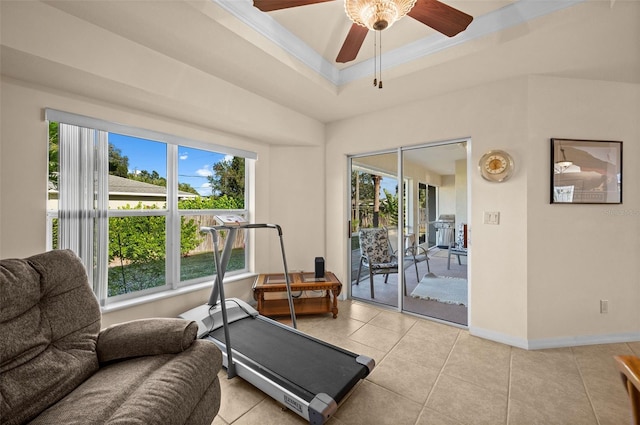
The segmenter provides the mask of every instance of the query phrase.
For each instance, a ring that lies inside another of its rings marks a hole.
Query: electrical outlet
[[[607,300],[600,300],[600,313],[603,314],[607,314],[609,310],[609,301]]]
[[[484,214],[484,224],[497,225],[499,224],[500,220],[500,212],[491,212],[485,211]]]

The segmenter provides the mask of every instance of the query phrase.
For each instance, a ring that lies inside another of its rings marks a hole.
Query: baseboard
[[[588,335],[568,337],[551,338],[543,339],[529,340],[528,346],[530,350],[565,347],[589,345],[604,344],[620,343],[640,341],[640,332],[632,332],[628,333],[611,334],[597,335]]]
[[[469,331],[471,335],[527,350],[532,350],[590,345],[620,343],[640,341],[640,332],[634,332],[613,334],[576,336],[538,339],[529,340],[512,336],[489,330],[470,326]]]
[[[518,338],[513,336],[490,330],[480,328],[472,326],[469,327],[469,332],[471,335],[486,339],[508,345],[524,349],[528,349],[528,342],[526,339]]]

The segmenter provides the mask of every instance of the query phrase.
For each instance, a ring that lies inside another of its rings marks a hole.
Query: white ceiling
[[[324,123],[332,122],[507,78],[534,74],[640,83],[640,14],[637,6],[629,13],[625,5],[639,0],[445,0],[448,4],[474,16],[474,20],[466,31],[450,40],[407,16],[384,32],[382,57],[384,90],[372,88],[373,60],[373,37],[369,34],[356,61],[345,66],[335,64],[334,59],[350,26],[341,0],[266,13],[253,8],[251,0],[168,0],[122,1],[97,0],[83,1],[53,0],[45,3],[63,11]]]
[[[330,123],[505,79],[531,75],[545,75],[640,84],[640,0],[442,0],[448,4],[473,16],[474,20],[466,31],[453,38],[446,37],[409,17],[404,18],[383,32],[383,90],[373,88],[373,36],[369,33],[356,60],[343,66],[334,61],[351,24],[345,14],[341,0],[265,13],[253,7],[251,0],[43,0],[46,9],[51,7],[198,71],[322,123]],[[69,66],[63,60],[54,64],[45,53],[38,57],[33,52],[23,53],[10,46],[21,45],[10,38],[2,37],[2,71],[4,75],[91,97],[118,104],[127,98],[132,108],[139,104],[161,115],[174,110],[171,98],[147,103],[135,86],[120,84]],[[465,157],[464,150],[431,149],[407,153],[413,160],[425,163],[438,159],[427,167],[442,174],[452,174],[454,160]],[[95,40],[86,40],[99,54],[117,58],[118,52],[106,50]],[[124,77],[128,68],[145,67],[133,62],[120,64]],[[15,2],[0,0],[2,8]],[[276,137],[267,143],[280,143]]]
[[[373,32],[369,32],[356,60],[345,64],[336,63],[335,59],[352,24],[345,12],[343,0],[337,0],[268,12],[263,12],[252,6],[252,1],[234,0],[212,0],[248,26],[259,32],[276,44],[296,55],[302,60],[310,59],[306,64],[317,72],[325,75],[336,84],[342,84],[341,78],[331,74],[363,62],[371,62],[374,52],[374,39]],[[530,18],[534,12],[539,15],[552,12],[584,0],[546,3],[522,2],[519,7],[519,19],[501,9],[516,2],[516,0],[444,0],[445,3],[477,18],[467,32],[473,32],[476,36],[481,28],[484,33],[493,32],[504,26],[511,25]],[[383,53],[388,53],[397,49],[404,49],[405,60],[415,59],[420,55],[424,55],[434,48],[441,48],[469,40],[466,33],[451,39],[408,16],[403,18],[382,33]],[[345,73],[349,79],[357,78],[363,72],[357,72],[365,67],[367,76],[373,69],[373,62]],[[487,27],[486,17],[490,14],[503,17],[504,21],[496,25],[496,19]],[[326,65],[337,68],[329,70],[322,69],[319,60],[327,61]],[[407,45],[418,42],[420,51]],[[530,7],[536,4],[536,12]]]

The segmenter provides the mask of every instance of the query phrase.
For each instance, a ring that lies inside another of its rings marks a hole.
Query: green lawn
[[[165,260],[159,260],[141,264],[134,264],[109,268],[108,283],[108,296],[114,296],[164,285],[165,281]],[[207,276],[214,276],[215,268],[213,252],[181,257],[180,275],[181,281]],[[229,260],[227,271],[240,270],[245,267],[244,249],[240,248],[233,250]]]

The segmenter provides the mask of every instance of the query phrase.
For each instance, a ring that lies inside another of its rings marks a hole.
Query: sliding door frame
[[[346,165],[348,178],[347,183],[349,188],[346,192],[346,202],[347,208],[345,212],[347,225],[347,268],[350,279],[346,297],[352,299],[352,285],[351,272],[353,265],[351,259],[351,250],[350,245],[352,233],[351,210],[351,176],[354,159],[383,154],[396,154],[397,166],[397,172],[396,181],[398,189],[398,228],[396,245],[400,251],[404,245],[404,233],[406,225],[403,218],[405,214],[405,200],[407,189],[404,184],[404,155],[406,151],[447,145],[465,142],[466,146],[467,198],[467,223],[471,230],[471,204],[470,177],[473,168],[471,164],[471,137],[466,137],[408,146],[402,146],[395,148],[350,155],[348,155]],[[404,297],[403,284],[398,284],[397,306],[386,306],[398,312],[406,312],[410,314],[417,314],[404,310]],[[400,255],[399,259],[398,282],[404,282],[404,256]],[[469,298],[468,317],[470,317],[471,306],[470,291]],[[467,279],[470,288],[471,279]],[[468,267],[472,264],[469,258]],[[420,316],[430,319],[428,316]],[[439,322],[439,319],[432,319]]]

